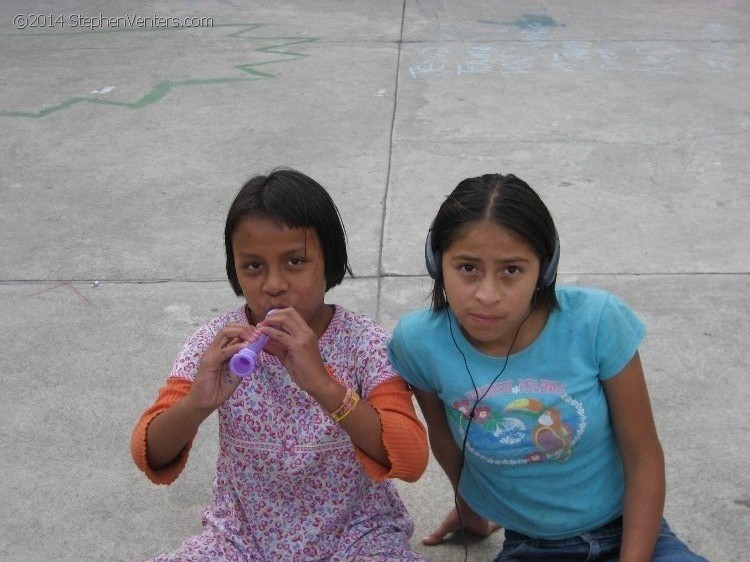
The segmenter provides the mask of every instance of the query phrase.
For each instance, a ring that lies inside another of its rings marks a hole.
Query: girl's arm
[[[622,458],[625,478],[625,492],[623,514],[623,531],[620,562],[650,560],[662,520],[665,492],[664,457],[655,426],[644,375],[638,353],[637,352],[627,365],[615,376],[604,381],[603,385],[608,401],[611,420]]]
[[[382,442],[388,456],[389,466],[382,465],[368,455],[360,448],[356,446],[356,454],[369,477],[378,483],[387,478],[398,478],[407,482],[415,482],[425,471],[429,457],[429,451],[425,429],[416,414],[412,399],[413,394],[401,377],[394,377],[375,386],[367,397],[367,403],[375,409],[379,417]]]
[[[142,414],[133,431],[130,445],[131,455],[137,467],[153,482],[157,484],[170,484],[176,479],[185,467],[192,442],[189,441],[175,459],[167,466],[159,470],[152,469],[148,462],[147,451],[147,430],[153,420],[173,406],[189,393],[191,385],[191,381],[185,379],[169,377],[166,385],[160,388],[156,401]]]
[[[199,427],[213,410],[199,409],[192,406],[188,394],[168,409],[156,416],[148,426],[146,433],[146,449],[148,465],[151,469],[157,471],[171,464],[195,436]]]
[[[476,514],[463,500],[457,492],[462,459],[461,452],[452,435],[446,417],[443,403],[436,393],[427,392],[416,388],[414,392],[427,424],[430,445],[433,454],[448,478],[456,495],[461,511],[460,521],[455,506],[437,529],[422,539],[423,544],[430,545],[439,544],[448,533],[459,531],[461,521],[465,529],[478,536],[487,537],[501,526]]]
[[[383,442],[380,418],[374,407],[364,400],[360,400],[356,406],[339,424],[347,433],[354,444],[366,454],[383,466],[390,468],[391,464]],[[318,383],[304,389],[327,411],[331,414],[340,408],[348,390],[340,383],[330,376],[321,361],[320,367],[322,371],[318,378]]]
[[[241,381],[229,373],[226,366],[227,361],[257,335],[249,325],[232,323],[220,330],[201,356],[198,370],[187,394],[169,408],[158,415],[149,423],[146,434],[146,449],[148,465],[152,470],[159,470],[171,464],[179,455],[196,434],[201,423],[216,409],[232,395]]]
[[[445,473],[455,492],[457,488],[461,459],[461,452],[452,436],[446,417],[443,403],[437,394],[414,388],[414,393],[427,424],[429,440],[433,454]]]

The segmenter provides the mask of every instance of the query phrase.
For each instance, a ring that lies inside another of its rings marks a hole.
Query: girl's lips
[[[469,313],[469,317],[473,319],[475,322],[483,324],[493,324],[499,322],[502,318],[501,316],[484,314],[482,313]]]

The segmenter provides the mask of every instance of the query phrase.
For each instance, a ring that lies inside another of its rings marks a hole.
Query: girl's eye
[[[244,269],[252,271],[260,270],[261,266],[260,262],[248,262],[244,267]]]
[[[521,272],[521,270],[518,266],[512,265],[508,265],[506,268],[506,273],[510,275],[516,275]]]
[[[292,258],[288,261],[294,266],[299,266],[303,264],[304,262],[305,261],[301,258]]]
[[[475,271],[476,267],[472,264],[468,263],[467,264],[463,264],[458,268],[462,271],[467,273],[471,273]]]

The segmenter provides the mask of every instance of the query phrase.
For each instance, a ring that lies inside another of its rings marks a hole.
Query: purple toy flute
[[[266,334],[261,334],[257,339],[235,354],[229,361],[229,369],[237,377],[243,378],[255,371],[257,367],[257,362],[259,354],[270,338]],[[267,314],[267,316],[271,315],[276,309],[272,309]]]

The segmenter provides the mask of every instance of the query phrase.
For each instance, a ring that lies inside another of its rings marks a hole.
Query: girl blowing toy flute
[[[512,175],[491,174],[463,180],[442,204],[429,231],[425,251],[428,270],[434,281],[431,308],[404,316],[397,326],[389,350],[393,364],[412,387],[427,423],[432,451],[455,489],[456,506],[436,531],[422,540],[426,544],[438,544],[447,533],[464,528],[484,536],[504,525],[505,543],[495,561],[691,561],[704,559],[692,553],[670,530],[662,515],[665,493],[664,458],[656,431],[638,350],[645,333],[644,325],[621,300],[603,291],[576,287],[555,287],[560,242],[552,219],[542,200],[525,182]]]
[[[208,415],[218,410],[220,446],[212,500],[203,513],[203,533],[185,541],[177,551],[154,560],[261,560],[272,561],[335,560],[410,561],[423,559],[408,547],[413,525],[391,479],[416,480],[426,468],[428,452],[426,434],[413,409],[410,391],[387,360],[387,333],[367,317],[324,301],[326,291],[339,284],[349,269],[344,229],[338,211],[327,192],[313,179],[293,170],[276,170],[268,176],[255,176],[242,187],[228,211],[225,234],[228,279],[236,294],[244,298],[243,305],[208,322],[185,342],[155,403],[141,416],[132,435],[131,451],[136,464],[154,483],[167,484],[175,480],[186,464],[193,438]],[[263,333],[270,339],[258,356],[259,370],[241,378],[229,372],[227,361]]]

